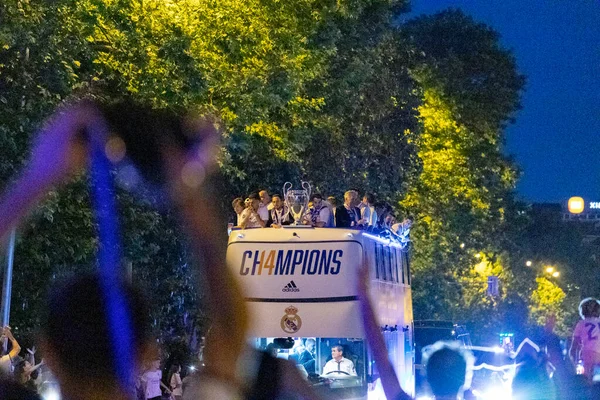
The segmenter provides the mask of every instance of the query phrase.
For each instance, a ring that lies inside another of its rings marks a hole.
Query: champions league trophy
[[[292,189],[292,183],[286,182],[283,187],[283,192],[284,200],[288,210],[294,218],[294,223],[290,226],[299,227],[303,226],[310,227],[309,225],[302,225],[301,222],[302,218],[307,210],[311,192],[311,187],[309,183],[302,181],[301,183],[302,189]]]

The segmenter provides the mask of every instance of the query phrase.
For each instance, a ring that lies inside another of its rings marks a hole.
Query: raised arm
[[[164,149],[167,171],[170,180],[171,192],[194,251],[199,258],[199,265],[205,281],[205,288],[208,293],[208,304],[212,325],[206,344],[204,354],[208,370],[223,379],[235,382],[237,362],[245,346],[245,340],[248,327],[248,316],[243,294],[239,284],[225,262],[227,238],[218,210],[214,209],[212,201],[208,197],[208,189],[204,186],[190,186],[181,180],[181,172],[194,164],[201,165],[201,171],[209,171],[216,166],[215,157],[219,136],[213,127],[198,127],[202,132],[202,145],[189,156],[180,149],[169,146]]]
[[[582,345],[580,323],[578,323],[574,329],[572,339],[571,346],[569,350],[569,357],[574,365],[577,366],[580,356],[580,352]]]
[[[358,292],[365,336],[373,354],[374,361],[379,372],[381,381],[386,397],[391,400],[413,400],[401,387],[397,376],[392,365],[389,360],[386,345],[375,315],[368,292],[368,283],[369,273],[367,260],[365,259],[359,271],[358,288]]]
[[[82,103],[74,107],[66,108],[52,117],[38,135],[34,142],[32,156],[24,170],[3,195],[0,201],[0,240],[6,240],[8,232],[14,227],[53,186],[61,182],[67,177],[85,164],[87,153],[83,132],[86,128],[104,124],[98,110],[90,104]]]
[[[12,360],[13,359],[18,356],[21,350],[21,347],[17,341],[12,333],[11,329],[7,326],[8,327],[4,327],[4,331],[8,339],[11,343],[12,347],[10,353],[9,351],[9,356]]]

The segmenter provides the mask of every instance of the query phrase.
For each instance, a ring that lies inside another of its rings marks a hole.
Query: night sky
[[[488,24],[500,33],[503,45],[512,50],[516,57],[520,72],[527,77],[526,91],[522,100],[523,109],[518,113],[516,123],[507,129],[506,153],[514,157],[523,173],[517,190],[523,199],[533,202],[559,202],[577,194],[588,200],[600,201],[600,0],[413,0],[411,16],[434,13],[450,7],[459,8],[476,20]]]

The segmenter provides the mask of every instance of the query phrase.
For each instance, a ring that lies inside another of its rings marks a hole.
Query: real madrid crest
[[[290,306],[285,309],[285,315],[282,317],[280,326],[284,332],[291,334],[295,333],[301,328],[302,322],[301,318],[297,314],[298,310],[295,306]]]

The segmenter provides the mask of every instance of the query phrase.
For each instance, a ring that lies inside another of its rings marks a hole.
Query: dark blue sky
[[[522,171],[518,191],[524,199],[536,202],[558,202],[575,195],[583,196],[587,200],[600,200],[600,0],[412,0],[412,15],[431,14],[449,7],[459,8],[479,21],[488,24],[500,33],[504,46],[512,50],[516,57],[520,71],[527,76],[526,91],[522,100],[523,108],[517,116],[517,122],[507,130],[506,154],[514,156]]]

